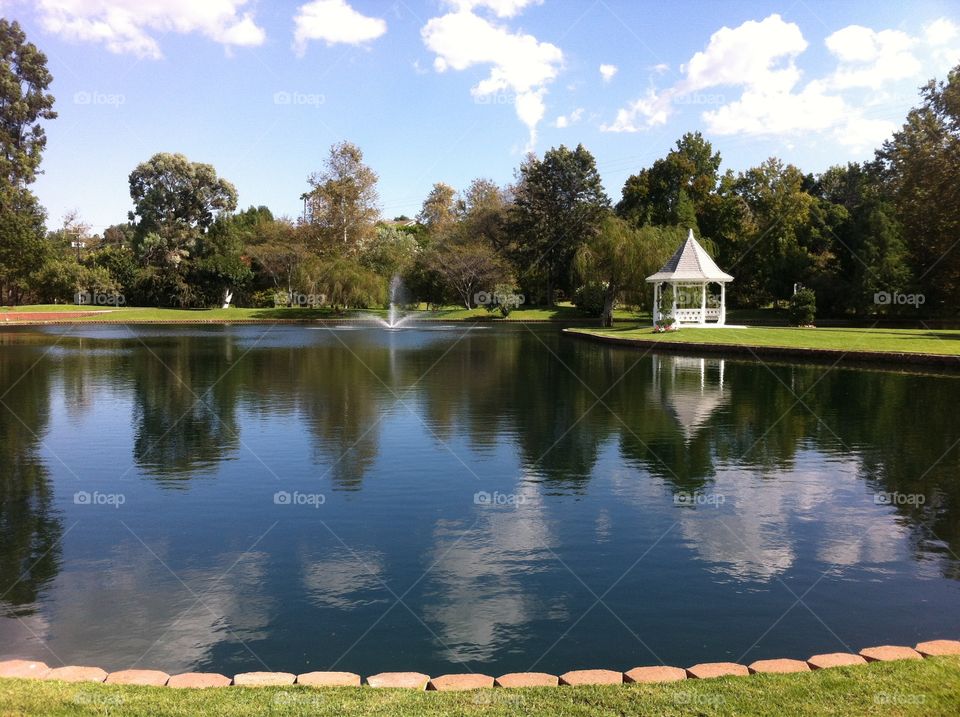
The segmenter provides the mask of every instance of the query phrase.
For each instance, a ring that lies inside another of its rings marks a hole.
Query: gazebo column
[[[720,314],[718,323],[724,326],[726,317],[725,312],[725,282],[720,282],[721,290],[721,299]]]
[[[672,282],[671,281],[672,307],[671,314],[675,321],[678,325],[679,323],[676,318],[677,316],[677,284]]]
[[[654,282],[654,301],[652,313],[653,319],[653,325],[656,326],[658,321],[661,319],[660,312],[660,302],[661,286],[660,282]]]
[[[707,284],[703,283],[701,286],[702,291],[701,302],[700,320],[700,324],[706,324],[706,302]]]

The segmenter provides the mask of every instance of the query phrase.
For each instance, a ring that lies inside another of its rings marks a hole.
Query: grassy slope
[[[701,329],[685,327],[675,332],[655,334],[650,327],[634,327],[607,329],[573,329],[593,334],[619,338],[679,342],[746,345],[753,346],[823,349],[835,349],[851,351],[872,351],[960,355],[960,330],[896,329],[837,328],[786,328],[754,327],[735,329]]]
[[[952,657],[913,662],[879,663],[858,667],[829,669],[810,674],[770,675],[650,685],[576,688],[500,689],[463,693],[432,693],[346,688],[316,690],[308,688],[226,688],[198,691],[0,679],[0,715],[74,715],[119,714],[132,716],[243,715],[283,714],[288,715],[505,715],[528,714],[559,715],[670,715],[690,714],[727,715],[953,715],[960,714],[960,658]]]

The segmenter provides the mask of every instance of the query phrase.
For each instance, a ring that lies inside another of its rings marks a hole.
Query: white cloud
[[[294,48],[298,55],[303,55],[310,40],[323,40],[329,45],[338,44],[350,44],[355,45],[377,39],[387,32],[387,24],[383,19],[365,16],[354,9],[344,0],[314,0],[299,7],[295,16]]]
[[[960,62],[960,25],[947,18],[939,18],[924,28],[925,39],[931,50],[933,58],[933,66],[932,70],[935,75],[942,77]]]
[[[685,79],[660,94],[653,90],[619,111],[615,123],[602,129],[617,132],[630,132],[665,123],[675,103],[684,103],[684,97],[703,89],[722,85],[747,86],[765,94],[787,91],[800,79],[800,73],[793,60],[808,47],[797,24],[785,22],[778,14],[773,14],[761,21],[748,21],[734,29],[723,27],[712,35],[705,50],[695,53],[688,63],[681,67]]]
[[[712,35],[706,50],[696,53],[682,69],[686,75],[684,91],[691,91],[719,85],[747,85],[769,91],[791,87],[799,78],[799,72],[794,63],[794,58],[804,51],[808,45],[797,24],[786,22],[776,13],[760,21],[748,21],[734,29],[723,27]]]
[[[697,53],[681,68],[683,79],[663,90],[648,89],[646,94],[618,111],[614,121],[601,129],[616,132],[634,132],[665,124],[680,105],[700,105],[705,131],[718,135],[775,136],[785,138],[803,134],[826,134],[839,144],[860,149],[874,146],[886,138],[895,127],[891,121],[865,117],[863,100],[851,104],[842,92],[852,88],[876,88],[919,72],[920,66],[909,51],[915,40],[898,31],[875,31],[857,26],[846,27],[827,38],[828,49],[838,60],[837,69],[826,78],[805,82],[796,60],[809,46],[799,27],[774,14],[761,21],[748,21],[735,28],[722,28],[712,35],[705,49]]]
[[[568,115],[562,115],[557,117],[554,121],[554,127],[562,129],[571,126],[580,122],[584,113],[584,108],[577,108]]]
[[[599,67],[599,71],[602,78],[605,83],[609,83],[618,72],[618,66],[611,64],[601,64]]]
[[[42,26],[46,31],[73,40],[103,43],[110,52],[133,54],[139,57],[158,59],[163,55],[155,35],[170,32],[183,34],[198,33],[227,47],[261,45],[265,39],[265,32],[256,23],[251,12],[240,12],[248,4],[248,0],[168,0],[160,1],[128,0],[39,0],[35,6]]]
[[[527,6],[542,4],[543,0],[448,0],[447,4],[458,11],[472,11],[479,8],[487,9],[493,12],[497,17],[506,18],[514,17],[524,10]]]
[[[927,41],[934,46],[944,45],[956,39],[960,38],[960,26],[946,18],[939,18],[924,28]]]
[[[545,113],[544,97],[547,85],[557,77],[563,61],[562,51],[552,44],[540,41],[532,35],[513,32],[508,28],[481,17],[468,8],[433,18],[422,28],[421,35],[427,48],[435,53],[434,68],[438,73],[452,70],[461,71],[479,65],[490,65],[490,73],[470,90],[476,99],[488,98],[503,93],[512,93],[517,115],[530,132],[529,149],[535,144],[537,127]],[[472,6],[478,3],[466,3]]]
[[[922,69],[921,62],[912,54],[912,48],[916,43],[915,39],[899,30],[885,30],[878,32],[860,25],[850,25],[827,36],[825,43],[828,49],[840,62],[830,81],[832,86],[839,89],[858,87],[879,89],[889,82],[916,76]]]

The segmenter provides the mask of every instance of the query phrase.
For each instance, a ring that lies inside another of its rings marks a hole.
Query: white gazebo
[[[666,316],[672,316],[677,325],[724,326],[726,321],[725,298],[725,284],[733,280],[732,276],[722,271],[697,241],[691,229],[685,242],[658,272],[646,278],[646,282],[654,285],[653,325]],[[672,304],[669,314],[660,311],[662,284],[670,284]],[[708,294],[708,287],[712,282],[720,285],[719,306],[712,294]]]

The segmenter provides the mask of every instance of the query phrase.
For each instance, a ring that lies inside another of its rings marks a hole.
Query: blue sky
[[[0,12],[21,22],[31,39],[48,55],[59,118],[47,125],[48,149],[35,191],[48,209],[51,228],[72,208],[97,231],[124,219],[130,207],[127,178],[134,166],[158,151],[182,152],[195,161],[210,162],[239,189],[240,205],[267,204],[276,214],[296,216],[308,174],[320,168],[330,144],[346,139],[357,143],[378,174],[384,216],[414,215],[434,181],[461,188],[478,175],[509,183],[525,151],[581,142],[595,155],[608,192],[615,201],[626,177],[664,155],[683,132],[700,129],[723,155],[725,168],[744,169],[774,154],[814,172],[840,162],[867,158],[917,101],[916,86],[960,63],[960,6],[955,2],[653,2],[544,0],[318,0],[294,2],[223,0],[0,0]]]

